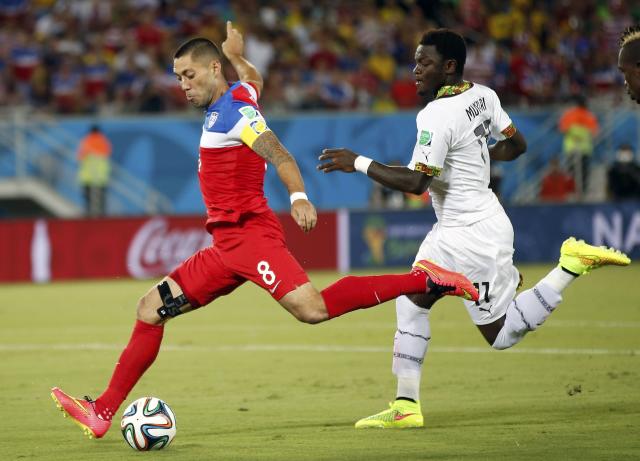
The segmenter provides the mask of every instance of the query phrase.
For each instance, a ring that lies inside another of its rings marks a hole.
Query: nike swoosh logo
[[[71,398],[74,403],[75,403],[88,417],[90,413],[89,412],[77,399],[73,398]]]
[[[418,263],[415,265],[420,268],[424,271],[428,273],[426,274],[432,275],[438,278],[440,278],[439,274],[435,271],[428,267],[422,264]]]
[[[280,280],[273,286],[274,287],[268,290],[271,294],[273,294],[281,282],[281,280]]]
[[[398,414],[394,416],[394,420],[397,421],[404,419],[415,414],[416,413],[410,413],[406,414]]]

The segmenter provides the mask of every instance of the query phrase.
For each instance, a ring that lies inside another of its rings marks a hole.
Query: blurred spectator
[[[494,68],[496,49],[495,42],[484,40],[469,47],[469,51],[464,68],[466,79],[480,84],[487,85],[491,84]]]
[[[394,100],[390,97],[390,92],[386,86],[380,85],[373,96],[373,98],[370,109],[372,112],[381,113],[388,113],[397,111],[397,106]]]
[[[333,48],[331,35],[325,30],[318,29],[314,32],[312,41],[307,50],[312,51],[309,55],[308,62],[310,69],[317,71],[329,71],[335,69],[338,64],[338,56]]]
[[[380,44],[375,47],[373,52],[367,60],[367,67],[372,74],[382,82],[386,83],[390,83],[394,77],[396,72],[396,63],[392,56],[386,49],[384,45]]]
[[[419,99],[416,90],[416,83],[415,78],[411,70],[408,66],[399,68],[395,79],[391,86],[390,91],[391,96],[398,109],[412,109],[418,106]]]
[[[157,23],[157,12],[151,7],[146,7],[137,12],[138,19],[138,23],[133,32],[137,42],[142,48],[157,49],[161,47],[164,37],[163,32]]]
[[[30,42],[27,34],[23,31],[19,31],[15,37],[15,41],[10,52],[10,59],[12,71],[11,79],[15,82],[15,88],[21,97],[28,100],[31,90],[30,86],[32,77],[41,60],[41,53],[36,44]]]
[[[634,152],[630,145],[624,144],[617,149],[615,162],[610,166],[608,173],[608,187],[611,198],[618,201],[632,199],[640,199],[640,166],[635,160]]]
[[[288,74],[288,78],[286,84],[283,77],[278,80],[285,86],[282,89],[285,106],[294,110],[300,110],[304,109],[307,102],[307,90],[305,82],[303,80],[302,72],[298,69],[294,69]],[[269,84],[270,80],[267,80],[267,84]]]
[[[290,87],[286,84],[284,74],[282,71],[276,69],[271,74],[269,78],[265,81],[265,85],[263,91],[264,96],[261,99],[261,105],[268,106],[271,113],[278,113],[286,111],[286,103],[285,88]]]
[[[567,157],[570,169],[576,183],[578,192],[582,197],[588,189],[588,181],[590,173],[590,162],[594,147],[593,140],[599,131],[599,126],[596,116],[587,108],[586,99],[582,96],[574,96],[575,105],[565,110],[561,116],[559,122],[559,130],[564,134],[563,143],[563,152]]]
[[[343,72],[337,69],[333,69],[319,81],[319,93],[320,99],[324,108],[335,109],[348,109],[353,107],[355,99],[354,98],[355,93],[353,87]]]
[[[112,151],[112,147],[110,142],[97,125],[93,125],[86,136],[81,139],[78,149],[77,158],[79,163],[78,180],[83,190],[86,214],[93,217],[105,215],[106,209],[106,194],[110,176],[110,158]]]
[[[140,94],[140,102],[139,111],[143,113],[158,113],[166,110],[166,102],[163,96],[162,88],[154,80],[149,80],[144,85]]]
[[[51,84],[51,92],[55,108],[58,113],[68,114],[80,111],[82,108],[81,104],[83,101],[81,98],[82,80],[81,75],[78,71],[72,57],[64,57],[58,70],[53,74]]]
[[[107,91],[112,78],[111,75],[111,69],[108,62],[103,48],[97,45],[95,48],[83,56],[83,61],[82,74],[84,86],[84,97],[87,103],[91,105],[97,104],[107,96]]]
[[[276,51],[268,32],[265,27],[259,27],[254,29],[250,29],[246,35],[245,44],[245,56],[257,69],[266,81],[269,74],[269,67],[274,60]]]
[[[571,94],[584,94],[614,102],[622,93],[622,80],[616,68],[616,40],[639,10],[638,1],[600,0],[578,5],[575,1],[527,0],[488,1],[474,0],[345,0],[340,2],[249,0],[242,2],[200,0],[127,0],[112,2],[93,0],[0,1],[0,105],[27,104],[41,111],[112,113],[128,113],[143,110],[189,110],[170,86],[149,75],[153,68],[171,69],[173,51],[187,39],[199,34],[219,43],[224,39],[225,19],[231,19],[244,31],[246,54],[265,76],[280,72],[284,89],[273,85],[264,89],[264,108],[281,110],[354,109],[369,110],[373,105],[390,109],[386,101],[392,98],[397,109],[416,107],[412,70],[416,40],[427,28],[453,27],[469,39],[467,70],[470,80],[489,84],[498,92],[504,104],[530,106],[565,102]],[[326,85],[336,67],[343,73],[344,85],[353,87],[353,103],[327,101],[328,89]],[[79,95],[65,95],[75,83],[86,101],[69,103]]]
[[[572,199],[576,191],[575,182],[571,175],[561,168],[560,161],[555,157],[550,160],[548,169],[542,179],[540,187],[539,197],[541,201],[550,202],[565,202]]]

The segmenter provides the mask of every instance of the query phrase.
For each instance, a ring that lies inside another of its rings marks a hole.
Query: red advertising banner
[[[159,217],[145,218],[117,218],[101,219],[0,221],[0,281],[38,281],[72,279],[121,277],[150,278],[165,275],[185,259],[200,249],[211,244],[211,236],[204,230],[204,217]],[[288,246],[305,269],[337,269],[337,221],[335,213],[319,213],[317,228],[309,234],[304,234],[288,214],[278,215],[284,227]]]
[[[25,281],[32,280],[31,267],[31,245],[33,234],[37,221],[18,220],[18,221],[4,222],[0,221],[0,281]]]

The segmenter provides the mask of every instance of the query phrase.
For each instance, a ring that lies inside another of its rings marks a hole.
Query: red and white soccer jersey
[[[170,277],[176,281],[193,307],[204,306],[220,296],[228,294],[248,279],[267,290],[276,300],[310,280],[286,246],[283,230],[277,218],[268,206],[263,189],[266,161],[250,148],[258,137],[269,129],[257,105],[258,91],[249,83],[237,82],[207,109],[200,143],[199,172],[200,187],[207,210],[207,230],[213,235],[214,245],[204,249],[190,257],[171,273]]]
[[[200,142],[199,155],[199,171],[200,187],[208,214],[207,229],[215,222],[236,222],[243,213],[250,211],[256,213],[269,209],[263,190],[266,161],[250,148],[258,136],[269,129],[259,110],[257,90],[249,83],[237,82],[213,104],[207,109]]]

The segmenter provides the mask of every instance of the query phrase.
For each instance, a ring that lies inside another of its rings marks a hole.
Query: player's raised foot
[[[426,273],[427,277],[427,284],[430,293],[462,297],[467,300],[477,301],[479,297],[478,289],[463,275],[459,273],[447,270],[428,260],[420,260],[414,264],[413,271],[420,271]]]
[[[355,423],[355,429],[378,428],[392,428],[396,429],[415,428],[421,428],[425,425],[419,402],[413,402],[406,400],[396,400],[388,405],[390,408],[374,415],[361,419]]]
[[[592,270],[600,267],[610,265],[625,266],[630,264],[631,260],[627,255],[616,249],[603,246],[598,247],[589,244],[581,240],[576,240],[573,236],[563,242],[560,252],[559,266],[577,275],[583,275],[588,273]]]
[[[65,417],[70,417],[74,423],[81,427],[84,433],[90,438],[99,438],[103,437],[111,425],[111,421],[105,420],[98,416],[95,410],[94,402],[87,397],[81,400],[71,397],[55,386],[52,390],[51,395],[57,406],[63,413]]]

